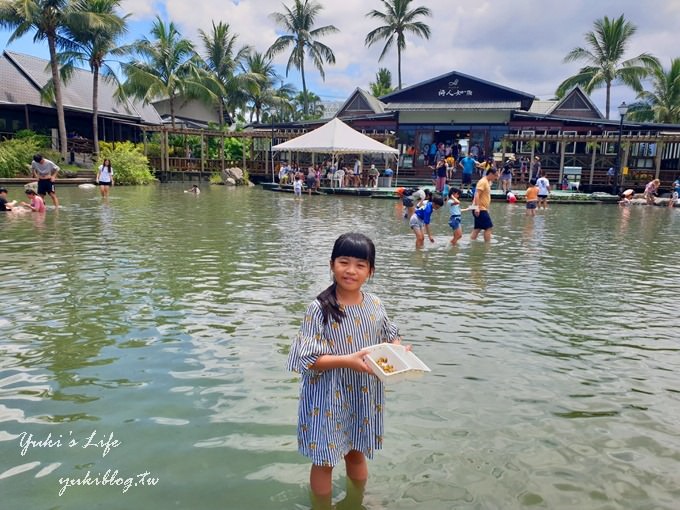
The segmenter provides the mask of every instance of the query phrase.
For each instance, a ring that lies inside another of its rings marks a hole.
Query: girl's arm
[[[363,359],[368,353],[365,349],[348,355],[320,355],[310,369],[317,371],[323,371],[341,368],[348,368],[360,372],[366,372],[371,373],[370,369]]]
[[[427,234],[429,239],[431,242],[435,242],[435,241],[431,234],[429,226],[429,222],[428,224],[425,224],[425,230]]]

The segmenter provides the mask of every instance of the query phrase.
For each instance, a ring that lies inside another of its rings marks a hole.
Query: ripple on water
[[[526,219],[523,208],[493,204],[495,239],[490,245],[469,241],[471,217],[463,217],[465,236],[459,247],[450,248],[446,214],[434,215],[435,242],[416,252],[412,233],[398,218],[397,202],[346,197],[314,197],[297,202],[285,194],[207,187],[200,197],[186,197],[178,185],[115,189],[109,206],[78,190],[59,189],[65,207],[57,214],[50,210],[41,225],[26,217],[1,224],[0,261],[3,275],[0,356],[0,441],[8,445],[3,496],[10,508],[26,507],[25,494],[36,494],[36,477],[51,487],[55,478],[93,465],[94,460],[60,453],[60,458],[23,459],[11,445],[22,431],[112,430],[123,438],[125,452],[114,459],[121,472],[159,472],[164,491],[137,491],[134,506],[153,509],[174,506],[220,508],[228,498],[250,502],[253,508],[305,507],[309,465],[296,452],[297,377],[283,370],[289,346],[309,302],[330,283],[328,262],[333,240],[347,230],[371,234],[377,246],[376,274],[365,288],[379,295],[404,338],[434,371],[420,381],[387,389],[385,448],[371,461],[371,479],[364,504],[370,508],[550,508],[673,509],[677,496],[680,363],[676,298],[680,277],[674,270],[678,224],[673,212],[640,207],[623,216],[616,207],[557,206]],[[101,491],[78,492],[79,509],[100,505]],[[47,508],[55,504],[53,498],[35,504]]]

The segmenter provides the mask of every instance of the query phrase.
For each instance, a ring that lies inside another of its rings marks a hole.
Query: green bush
[[[112,143],[100,142],[100,156],[96,164],[97,169],[103,163],[104,159],[109,159],[113,168],[115,183],[122,185],[131,185],[148,184],[156,180],[150,170],[147,157],[143,153],[143,149],[130,142],[119,142],[115,143],[115,149]]]
[[[210,184],[219,185],[224,184],[221,174],[222,173],[216,172],[212,174],[211,175],[209,180]]]
[[[35,137],[25,137],[27,138],[5,140],[0,143],[0,177],[7,178],[12,178],[18,175],[30,175],[30,164],[35,153],[39,152],[40,146],[39,140]]]

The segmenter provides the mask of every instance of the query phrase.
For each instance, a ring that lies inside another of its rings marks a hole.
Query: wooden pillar
[[[166,159],[165,167],[166,171],[170,172],[170,166],[169,145],[169,133],[166,129],[164,132],[165,155],[165,161]]]
[[[559,175],[557,185],[557,189],[561,189],[561,185],[563,177],[564,170],[565,150],[566,145],[564,137],[560,143],[560,158]]]
[[[225,164],[225,151],[224,147],[225,141],[224,135],[222,135],[220,139],[221,145],[220,151],[221,159],[221,164],[220,173],[224,170]]]
[[[144,147],[143,151],[144,155],[148,157],[148,151],[147,142],[146,129],[142,130],[143,140],[143,147]]]
[[[30,123],[29,114],[28,105],[25,105],[24,107],[25,119],[25,125],[27,130],[31,129],[30,128]]]
[[[593,185],[594,173],[595,166],[597,151],[598,143],[596,142],[590,142],[593,143],[592,152],[591,168],[590,170],[589,185]]]
[[[205,171],[205,160],[206,146],[203,132],[201,135],[201,173]]]
[[[655,158],[655,179],[659,179],[660,173],[660,169],[662,157],[662,155],[664,148],[664,143],[662,142],[657,142],[656,147],[657,148]]]

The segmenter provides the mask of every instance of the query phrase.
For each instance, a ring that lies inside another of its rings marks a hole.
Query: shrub
[[[209,182],[212,184],[216,185],[220,185],[224,184],[221,174],[221,173],[216,172],[212,174],[211,174]]]
[[[36,137],[25,137],[27,138],[5,140],[0,143],[0,177],[9,178],[15,177],[18,175],[29,175],[30,164],[35,153],[39,152],[40,144]]]
[[[110,159],[113,170],[116,184],[127,185],[131,185],[148,184],[156,180],[150,170],[147,157],[143,153],[143,149],[130,142],[119,142],[115,143],[115,149],[112,143],[100,142],[100,156],[96,164],[97,168],[103,163],[104,159]]]

